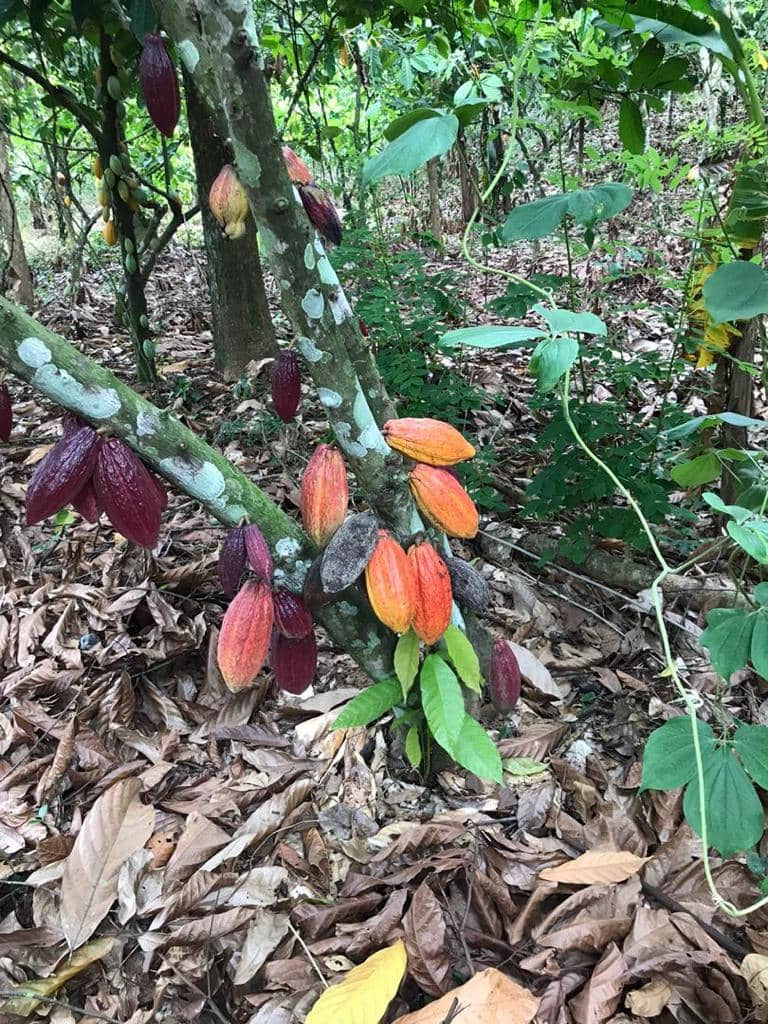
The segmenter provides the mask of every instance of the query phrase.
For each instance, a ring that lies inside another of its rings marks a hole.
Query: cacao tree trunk
[[[274,555],[276,580],[300,593],[306,573],[316,552],[302,530],[264,493],[226,459],[173,416],[150,403],[108,371],[8,301],[0,298],[0,363],[53,402],[80,415],[98,428],[120,437],[173,486],[199,501],[210,514],[228,527],[246,521],[257,524],[269,542]],[[313,613],[341,650],[348,652],[374,681],[392,676],[393,635],[376,620],[366,602],[352,590],[344,593],[344,614],[334,604],[317,610]]]
[[[462,214],[462,219],[465,224],[469,222],[474,212],[476,203],[468,165],[466,149],[466,140],[463,130],[460,129],[455,144],[458,160]]]
[[[27,259],[19,224],[12,186],[10,170],[10,145],[7,132],[0,127],[0,221],[2,225],[6,248],[6,258],[13,277],[13,292],[17,300],[28,307],[34,304],[34,291],[32,275]],[[4,280],[1,284],[6,287],[11,282]]]
[[[211,185],[225,163],[231,162],[232,156],[221,139],[206,107],[198,95],[191,76],[184,74],[189,129],[196,171],[199,202],[202,218],[207,259],[207,275],[211,301],[213,342],[216,366],[226,380],[236,380],[250,361],[276,355],[277,346],[262,273],[255,222],[249,217],[244,237],[233,240],[224,235],[209,209],[207,199]]]
[[[429,202],[429,230],[438,245],[442,245],[442,223],[439,192],[439,158],[432,158],[427,163],[428,192]]]

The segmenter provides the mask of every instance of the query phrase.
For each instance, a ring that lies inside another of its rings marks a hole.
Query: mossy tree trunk
[[[14,196],[10,171],[10,144],[7,132],[0,126],[0,221],[3,231],[8,265],[13,276],[13,281],[1,281],[3,286],[11,285],[13,291],[19,302],[30,307],[34,301],[34,292],[33,281],[21,233]]]

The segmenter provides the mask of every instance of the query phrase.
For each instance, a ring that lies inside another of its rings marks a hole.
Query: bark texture
[[[7,260],[13,281],[5,280],[3,284],[12,283],[13,292],[18,301],[28,307],[34,303],[34,291],[32,275],[27,259],[19,224],[13,192],[10,170],[10,145],[7,133],[0,127],[0,220],[2,224]]]

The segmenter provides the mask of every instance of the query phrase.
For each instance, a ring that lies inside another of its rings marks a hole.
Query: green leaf
[[[402,695],[400,683],[395,677],[370,685],[353,698],[343,709],[333,724],[333,729],[340,729],[368,725],[396,706],[402,699]]]
[[[379,153],[365,162],[363,169],[363,184],[366,185],[391,175],[407,175],[433,157],[440,156],[449,150],[456,140],[459,124],[457,117],[453,114],[447,114],[418,121],[392,141]]]
[[[507,242],[539,239],[554,232],[567,214],[569,202],[567,195],[558,194],[516,206],[509,214],[502,230],[502,240]]]
[[[539,390],[545,393],[553,389],[566,371],[570,368],[578,357],[579,345],[575,338],[567,336],[546,339],[537,346],[532,355],[530,362],[530,370],[537,377]]]
[[[420,766],[422,759],[422,751],[419,730],[416,726],[411,726],[407,731],[404,747],[405,754],[410,764],[416,769]]]
[[[754,599],[762,606],[768,606],[768,582],[762,582],[755,586],[753,594]]]
[[[503,770],[514,776],[528,776],[540,774],[547,770],[548,766],[544,763],[529,757],[507,758],[503,763]]]
[[[709,650],[710,658],[717,672],[727,680],[736,671],[744,667],[750,659],[752,635],[754,624],[754,615],[744,608],[735,609],[713,609],[707,616],[708,625],[700,637],[700,643]]]
[[[619,109],[619,124],[618,128],[620,141],[625,149],[634,154],[643,154],[645,147],[646,135],[642,111],[637,103],[629,97],[624,97],[621,101]]]
[[[425,657],[420,676],[422,706],[430,731],[438,743],[450,754],[454,757],[454,745],[462,728],[465,715],[464,701],[458,679],[448,664],[438,654],[432,654]]]
[[[471,124],[477,117],[489,104],[490,100],[481,98],[465,99],[455,105],[453,111],[457,117],[462,128],[464,128]]]
[[[451,623],[447,629],[443,637],[449,656],[461,680],[473,691],[480,693],[482,688],[482,679],[478,657],[470,641],[464,632]]]
[[[407,697],[418,673],[419,661],[419,639],[412,629],[410,629],[400,637],[395,648],[394,657],[394,665],[396,674],[402,688],[403,698]]]
[[[706,281],[703,288],[703,299],[707,311],[715,323],[729,322],[748,319],[768,312],[768,275],[759,265],[741,260],[737,260],[718,268]]]
[[[644,750],[642,776],[640,790],[655,789],[667,790],[681,787],[692,779],[696,771],[696,764],[691,721],[689,715],[682,715],[671,719],[650,734]],[[710,726],[697,718],[697,729],[702,753],[714,749],[714,735]]]
[[[670,471],[670,475],[676,483],[685,488],[696,487],[713,481],[719,478],[721,474],[721,463],[714,453],[710,452],[698,456],[692,460],[677,464]]]
[[[768,727],[757,725],[748,725],[744,724],[739,727],[734,736],[734,748],[737,752],[745,769],[756,783],[768,791]]]
[[[504,347],[527,347],[530,343],[543,337],[545,332],[533,328],[488,326],[457,329],[445,333],[438,342],[440,348],[452,348],[465,345],[483,349],[492,349]]]
[[[740,525],[732,521],[727,523],[727,531],[733,540],[751,557],[762,565],[768,563],[768,539],[761,532],[756,529],[757,524]]]
[[[748,520],[752,515],[751,509],[736,505],[726,505],[718,495],[712,492],[704,492],[701,497],[709,506],[722,514],[730,516],[738,523],[742,523]]]
[[[130,7],[130,14],[131,28],[134,35],[140,43],[143,42],[144,36],[148,33],[152,33],[157,23],[157,19],[152,0],[132,0]]]
[[[440,116],[441,112],[433,108],[424,107],[417,108],[399,116],[392,121],[384,131],[384,135],[387,140],[391,142],[402,134],[415,123],[430,118]]]
[[[552,333],[563,334],[571,332],[606,336],[607,328],[603,320],[590,312],[574,312],[569,310],[549,308],[540,303],[533,307],[548,323]]]
[[[764,814],[761,802],[755,789],[747,774],[730,749],[722,747],[709,751],[704,762],[704,788],[708,843],[725,857],[749,849],[758,843],[764,831]],[[690,826],[698,835],[702,834],[699,779],[694,777],[686,788],[683,805],[684,815]]]
[[[754,613],[754,626],[750,648],[750,659],[755,670],[762,678],[768,680],[768,609],[764,607]],[[765,583],[758,586],[766,587]]]
[[[609,182],[595,186],[590,189],[579,189],[569,195],[569,212],[575,219],[579,223],[586,226],[592,226],[598,221],[609,219],[625,209],[631,201],[633,196],[632,190],[624,184],[613,182]]]
[[[671,440],[677,440],[682,439],[700,430],[707,430],[717,426],[720,422],[735,426],[762,428],[768,428],[768,421],[760,420],[740,414],[726,412],[717,414],[695,417],[664,432],[667,438]]]
[[[639,91],[646,87],[646,83],[664,58],[665,49],[655,38],[651,38],[641,48],[630,67],[630,74],[629,89],[633,92]]]
[[[486,731],[474,718],[465,714],[460,731],[452,750],[448,751],[456,762],[479,777],[501,783],[503,779],[501,758],[495,745]]]

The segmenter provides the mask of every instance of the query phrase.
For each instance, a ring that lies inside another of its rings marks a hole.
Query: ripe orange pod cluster
[[[301,483],[301,512],[304,528],[317,547],[324,548],[344,521],[349,506],[349,492],[346,470],[341,452],[328,445],[320,445],[313,454],[305,468]]]
[[[430,522],[450,536],[469,539],[476,535],[479,524],[479,516],[476,506],[453,473],[446,469],[419,463],[410,473],[409,480],[412,493],[419,509]]]
[[[384,530],[380,530],[378,543],[364,571],[368,596],[374,612],[381,622],[396,633],[405,633],[413,622],[417,601],[416,583],[411,562],[401,546]]]
[[[434,466],[448,466],[473,457],[476,453],[475,448],[452,426],[439,420],[428,418],[402,418],[389,420],[384,424],[383,433],[389,446],[412,460]]]
[[[217,646],[217,661],[223,679],[229,689],[235,691],[249,687],[263,666],[269,649],[273,622],[273,599],[269,584],[261,581],[247,581],[231,602],[224,616]]]
[[[450,623],[453,603],[451,583],[448,569],[445,563],[433,546],[428,541],[409,547],[408,560],[413,571],[416,590],[416,600],[412,625],[414,631],[421,640],[429,645],[435,644],[442,636]]]

